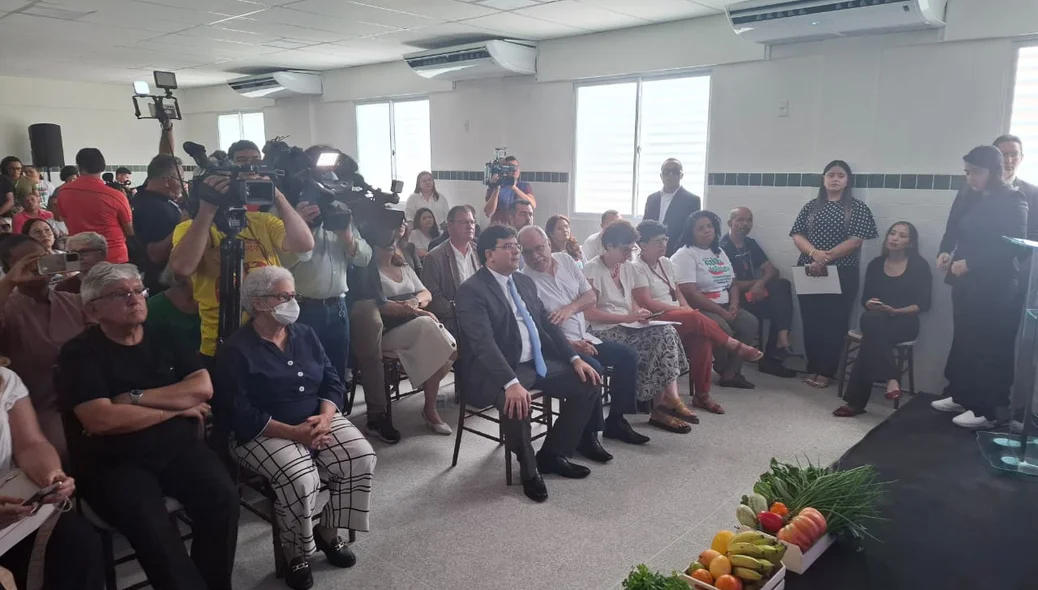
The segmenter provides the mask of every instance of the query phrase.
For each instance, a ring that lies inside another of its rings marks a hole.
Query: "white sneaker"
[[[947,397],[930,403],[931,407],[939,411],[948,412],[961,413],[965,411],[964,407],[954,402],[952,397]]]
[[[988,419],[982,416],[976,416],[973,411],[967,411],[953,418],[953,423],[961,427],[969,429],[982,429],[994,427],[995,422]]]

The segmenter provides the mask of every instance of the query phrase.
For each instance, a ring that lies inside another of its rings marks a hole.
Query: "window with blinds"
[[[361,172],[369,183],[375,186],[388,187],[392,180],[397,179],[404,181],[405,191],[411,190],[419,172],[431,170],[431,149],[429,100],[423,99],[360,104],[356,107],[358,152],[357,159]]]
[[[266,141],[264,123],[264,116],[262,112],[242,112],[222,115],[218,116],[218,128],[220,149],[226,151],[233,143],[243,139],[251,141],[262,149]]]
[[[625,215],[641,215],[646,197],[660,189],[659,170],[664,160],[677,157],[684,166],[683,187],[701,196],[705,190],[710,82],[708,74],[661,79],[639,79],[604,84],[582,85],[577,88],[576,153],[574,180],[574,210],[579,213],[599,213],[613,208]]]
[[[1025,152],[1033,155],[1024,158],[1017,171],[1019,177],[1034,182],[1038,177],[1038,46],[1019,48],[1014,94],[1012,108],[1011,133],[1020,137],[1024,144]]]

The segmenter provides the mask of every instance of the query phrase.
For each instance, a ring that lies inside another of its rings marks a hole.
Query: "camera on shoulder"
[[[516,180],[513,175],[519,166],[507,163],[507,148],[500,147],[495,149],[494,160],[485,164],[484,184],[488,186],[509,187],[514,185]],[[493,179],[496,175],[496,181]]]

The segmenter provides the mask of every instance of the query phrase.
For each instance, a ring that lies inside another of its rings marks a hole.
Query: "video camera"
[[[515,182],[514,173],[519,166],[511,164],[506,164],[505,160],[507,156],[506,148],[500,147],[495,149],[494,160],[485,164],[484,184],[488,186],[493,185],[500,187],[507,187],[514,186]],[[496,182],[492,182],[492,178],[496,175],[498,177]]]
[[[279,170],[263,165],[237,165],[228,159],[218,160],[207,156],[206,148],[200,144],[188,141],[183,144],[184,151],[190,155],[198,166],[192,184],[192,193],[200,199],[227,210],[244,209],[249,205],[260,207],[268,207],[274,204],[275,190],[274,180],[279,174]],[[212,175],[221,175],[228,176],[230,180],[230,189],[222,194],[203,182]]]
[[[340,151],[326,146],[314,146],[306,150],[288,145],[283,137],[276,137],[266,143],[263,149],[265,166],[282,171],[283,175],[278,177],[279,188],[293,206],[303,202],[316,203],[322,212],[315,222],[331,232],[344,230],[354,223],[365,239],[374,245],[387,246],[392,243],[392,234],[403,221],[404,212],[387,208],[387,205],[399,203],[403,184],[399,179],[392,182],[391,190],[387,192],[369,185],[359,173],[356,161]]]

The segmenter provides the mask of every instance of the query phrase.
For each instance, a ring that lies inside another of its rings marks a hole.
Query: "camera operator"
[[[202,336],[201,353],[210,359],[215,355],[219,317],[220,242],[226,236],[215,224],[218,215],[226,214],[221,207],[200,199],[194,218],[180,223],[173,232],[170,266],[176,275],[192,278],[194,295],[202,322]],[[274,205],[280,218],[270,213],[250,211],[244,214],[248,226],[236,236],[245,242],[244,270],[247,275],[251,270],[265,266],[282,266],[279,253],[305,254],[314,248],[314,239],[309,227],[279,190],[275,190]],[[232,144],[228,151],[229,157],[238,165],[259,164],[262,160],[261,152],[253,142],[243,140]],[[230,176],[215,174],[203,180],[206,185],[220,194],[226,194],[231,186]]]
[[[484,210],[485,215],[490,218],[491,223],[499,223],[508,225],[511,206],[516,200],[527,200],[536,208],[536,201],[534,197],[531,185],[527,182],[520,180],[520,169],[518,159],[514,156],[508,156],[500,162],[505,165],[514,166],[514,170],[511,174],[514,180],[512,185],[502,186],[500,177],[495,174],[490,179],[491,185],[487,190],[485,195],[486,203]]]
[[[169,154],[160,154],[153,158],[148,166],[146,183],[138,190],[133,202],[133,224],[135,233],[139,241],[146,251],[147,260],[138,265],[144,270],[144,283],[151,293],[157,294],[166,288],[159,280],[159,276],[168,263],[172,249],[174,229],[181,220],[181,211],[176,203],[181,197],[183,187],[180,181],[184,174],[179,159]]]
[[[349,290],[347,272],[350,264],[362,267],[368,266],[373,252],[352,221],[346,229],[335,231],[325,229],[318,204],[302,201],[296,207],[299,214],[312,230],[314,246],[309,258],[286,257],[286,266],[294,276],[297,299],[300,305],[300,315],[298,321],[314,329],[341,382],[346,383],[345,369],[349,348],[349,313],[346,303],[346,294]],[[313,146],[304,152],[315,161],[320,152],[332,149],[325,146]]]

